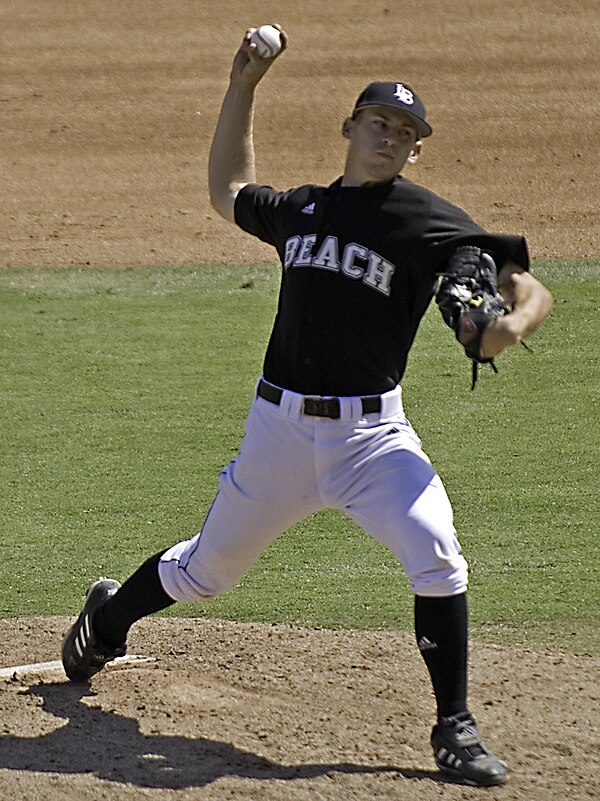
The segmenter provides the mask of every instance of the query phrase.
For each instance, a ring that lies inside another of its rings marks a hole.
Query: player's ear
[[[422,143],[419,139],[415,144],[415,145],[408,157],[407,161],[411,164],[416,163],[422,151]]]
[[[349,117],[344,120],[342,127],[342,134],[345,139],[350,139],[352,135],[352,131],[354,124],[354,120]]]

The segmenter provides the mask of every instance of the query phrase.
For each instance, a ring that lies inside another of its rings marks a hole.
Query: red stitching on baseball
[[[272,56],[275,55],[275,50],[272,44],[267,40],[262,35],[258,29],[256,33],[257,38],[264,44],[271,54]]]

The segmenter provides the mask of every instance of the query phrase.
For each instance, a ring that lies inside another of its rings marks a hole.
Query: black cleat
[[[433,727],[431,739],[436,764],[443,773],[466,784],[478,786],[493,786],[505,784],[508,779],[508,766],[487,749],[481,738],[474,720],[469,713],[462,713],[458,715],[440,719],[437,725]]]
[[[120,657],[124,656],[126,652],[126,642],[116,647],[109,646],[102,642],[93,630],[91,623],[93,612],[117,592],[121,585],[116,580],[101,578],[92,584],[87,591],[85,604],[82,611],[74,624],[65,635],[62,646],[62,660],[65,671],[70,680],[76,682],[85,682],[104,667],[106,663]]]

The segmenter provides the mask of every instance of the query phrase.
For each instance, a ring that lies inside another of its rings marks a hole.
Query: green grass
[[[218,471],[236,452],[276,306],[278,279],[277,268],[189,267],[156,269],[5,269],[0,272],[0,418],[0,616],[75,613],[89,579],[103,573],[123,579],[148,555],[198,531],[216,489]],[[555,295],[555,310],[531,343],[533,354],[517,347],[499,357],[499,375],[483,369],[476,392],[470,392],[470,366],[434,307],[429,310],[415,343],[404,384],[406,410],[450,493],[462,544],[471,567],[471,617],[475,636],[489,641],[598,653],[598,467],[600,450],[598,412],[600,317],[600,264],[567,262],[536,265],[536,272]],[[168,612],[245,620],[283,621],[314,626],[412,629],[412,599],[402,570],[390,554],[339,513],[331,511],[306,519],[269,548],[238,588],[208,604],[178,605]]]

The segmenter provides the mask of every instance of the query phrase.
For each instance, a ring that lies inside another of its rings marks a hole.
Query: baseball
[[[250,43],[255,44],[259,55],[263,58],[271,58],[278,54],[282,48],[280,33],[278,29],[271,25],[261,25],[252,34],[250,38]]]

